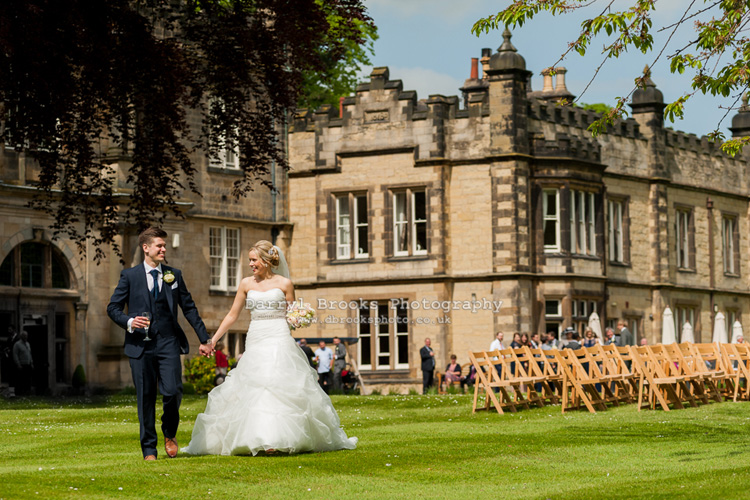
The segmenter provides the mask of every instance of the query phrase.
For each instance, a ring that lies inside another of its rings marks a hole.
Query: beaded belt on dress
[[[286,319],[286,312],[283,310],[254,310],[251,314],[251,320],[255,321],[259,320]]]

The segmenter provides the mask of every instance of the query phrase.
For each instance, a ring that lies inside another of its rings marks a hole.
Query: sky
[[[502,31],[494,31],[477,37],[470,32],[477,19],[496,13],[508,4],[508,0],[363,0],[378,29],[379,37],[374,46],[373,67],[389,66],[390,78],[403,80],[404,90],[416,90],[420,99],[432,94],[459,95],[461,86],[469,76],[472,57],[481,57],[481,48],[491,48],[494,54],[502,42]],[[594,0],[592,9],[556,17],[543,13],[522,27],[513,29],[512,42],[526,61],[527,70],[533,72],[532,90],[542,90],[542,69],[556,63],[571,41],[579,34],[581,20],[600,14],[603,4]],[[634,79],[642,74],[644,66],[652,64],[657,53],[642,54],[632,50],[620,58],[606,63],[586,93],[580,97],[580,102],[614,104],[617,97],[627,95],[634,87]],[[730,137],[728,129],[736,112],[718,108],[735,105],[735,98],[725,100],[710,96],[697,95],[687,104],[685,119],[664,125],[701,136],[718,128]],[[688,23],[676,31],[669,46],[652,70],[652,79],[664,95],[665,102],[670,102],[690,91],[691,75],[671,75],[666,57],[693,34],[692,24]],[[571,53],[559,66],[567,67],[566,83],[568,90],[579,97],[603,59],[600,48],[605,44],[605,39],[595,39],[586,58]],[[687,3],[683,0],[659,0],[654,18],[654,29],[677,21]],[[654,33],[657,38],[656,47],[669,36],[669,32]],[[363,68],[363,80],[368,80],[371,68]],[[626,0],[616,0],[616,4],[625,5]]]

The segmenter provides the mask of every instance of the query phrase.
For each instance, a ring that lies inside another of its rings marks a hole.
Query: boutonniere
[[[172,271],[169,270],[165,272],[164,273],[162,278],[165,283],[170,284],[175,280],[175,276]]]

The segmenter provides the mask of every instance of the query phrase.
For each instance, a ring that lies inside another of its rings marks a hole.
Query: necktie
[[[155,269],[150,271],[151,276],[152,274],[153,280],[153,287],[152,292],[154,299],[158,298],[159,289],[158,282],[158,270]]]

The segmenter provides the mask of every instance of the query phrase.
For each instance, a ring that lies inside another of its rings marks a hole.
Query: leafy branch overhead
[[[697,93],[707,94],[724,99],[725,119],[729,112],[737,106],[750,81],[748,66],[750,62],[750,39],[746,36],[750,15],[750,2],[737,0],[686,0],[678,10],[678,18],[673,22],[654,28],[655,11],[661,7],[655,0],[628,0],[617,4],[620,9],[614,8],[615,0],[607,0],[603,4],[590,0],[515,0],[504,10],[477,21],[471,30],[476,35],[505,27],[521,27],[543,11],[559,16],[583,9],[595,15],[582,22],[579,35],[569,43],[554,66],[573,52],[583,56],[591,50],[595,38],[600,36],[606,39],[601,53],[602,59],[593,78],[607,60],[616,59],[631,48],[646,54],[653,54],[651,61],[642,74],[635,78],[634,86],[628,95],[616,98],[616,104],[589,128],[595,135],[606,130],[607,126],[625,115],[624,107],[636,89],[645,87],[649,79],[650,68],[666,63],[672,73],[692,72],[692,82],[682,95],[665,107],[665,118],[670,121],[684,117],[686,103]],[[750,138],[744,137],[727,140],[718,125],[708,138],[723,142],[722,149],[731,156],[739,153]],[[686,25],[691,26],[694,32],[689,41],[679,45],[675,36],[678,29]],[[664,40],[655,45],[654,33],[663,33]]]
[[[234,196],[243,196],[258,185],[270,185],[268,173],[270,165],[288,166],[277,133],[287,110],[296,107],[301,91],[313,74],[320,85],[333,86],[338,65],[362,61],[363,47],[377,35],[361,0],[296,0],[292,6],[286,0],[183,0],[175,3],[158,0],[70,0],[54,2],[43,0],[5,0],[0,11],[0,102],[4,107],[4,141],[18,152],[25,152],[36,164],[38,194],[32,205],[52,216],[55,236],[69,236],[82,248],[88,239],[93,240],[97,260],[104,256],[102,245],[113,242],[122,224],[144,226],[180,212],[180,202],[189,191],[199,195],[193,153],[202,150],[215,157],[221,149],[238,149],[243,176],[234,185]],[[131,165],[124,173],[129,191],[117,192],[117,170],[109,165],[123,161]],[[196,123],[194,110],[207,118]]]

